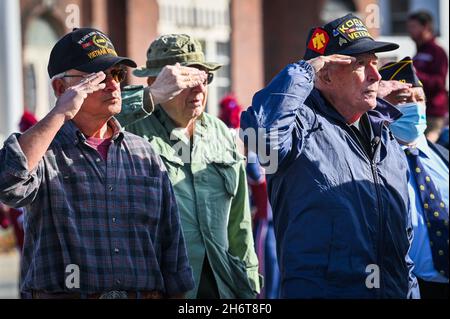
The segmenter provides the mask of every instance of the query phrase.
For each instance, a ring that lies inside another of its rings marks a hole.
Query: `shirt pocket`
[[[130,224],[147,226],[148,225],[157,225],[161,217],[162,203],[162,183],[161,178],[157,177],[141,176],[129,176],[127,179],[127,184],[128,190],[127,199],[129,207],[128,218]]]
[[[210,164],[212,165],[221,178],[221,182],[228,196],[233,197],[236,195],[238,186],[238,178],[237,173],[234,167],[234,163],[214,163]]]
[[[238,185],[237,178],[237,174],[233,166],[229,164],[217,163],[208,164],[207,171],[207,180],[204,194],[210,213],[206,215],[211,228],[216,230],[215,241],[219,243],[224,247],[227,247],[227,228],[232,200],[236,194]]]

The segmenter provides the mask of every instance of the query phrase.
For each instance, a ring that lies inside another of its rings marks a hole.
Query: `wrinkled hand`
[[[332,64],[343,65],[347,65],[352,63],[356,61],[357,60],[353,57],[344,55],[334,54],[335,55],[325,56],[319,56],[315,58],[311,59],[307,61],[314,69],[316,74],[323,69]]]
[[[52,112],[62,114],[64,114],[65,120],[66,121],[73,119],[80,109],[84,101],[88,95],[96,91],[104,89],[106,84],[100,82],[104,80],[106,76],[104,72],[99,72],[90,74],[84,78],[78,83],[66,89],[64,93],[57,99],[56,104]]]
[[[377,96],[379,98],[383,98],[383,99],[390,95],[391,93],[402,90],[407,90],[411,88],[412,84],[408,83],[404,83],[399,81],[392,80],[388,81],[381,80],[383,81],[380,81]]]
[[[203,83],[207,80],[207,73],[195,68],[181,66],[178,62],[177,64],[165,66],[154,81],[150,86],[150,90],[155,104],[158,104],[166,102],[172,99],[185,89],[195,87]]]

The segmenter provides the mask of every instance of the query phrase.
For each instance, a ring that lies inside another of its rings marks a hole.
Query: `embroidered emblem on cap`
[[[109,45],[109,41],[107,39],[100,35],[94,35],[92,41],[95,45],[101,48],[107,48]]]
[[[347,43],[348,43],[348,41],[341,37],[339,39],[339,46],[341,46]]]
[[[362,21],[360,19],[356,18],[352,18],[352,19],[347,20],[340,24],[337,28],[338,32],[346,39],[351,42],[361,38],[372,38],[366,27]]]
[[[310,40],[308,44],[308,48],[312,50],[321,54],[324,54],[327,46],[329,42],[329,37],[326,31],[320,28],[316,28],[312,35]]]
[[[82,46],[83,49],[87,49],[87,55],[91,60],[97,57],[105,55],[111,55],[118,56],[111,42],[106,36],[101,33],[97,31],[94,31],[87,34],[82,38],[77,43]]]

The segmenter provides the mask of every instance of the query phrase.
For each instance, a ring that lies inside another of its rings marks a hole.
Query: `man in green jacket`
[[[146,77],[149,87],[133,86],[124,89],[122,113],[117,117],[126,130],[148,139],[166,165],[175,193],[179,207],[190,263],[193,269],[195,288],[187,294],[187,298],[254,298],[260,290],[260,277],[258,273],[258,261],[254,249],[245,168],[245,159],[237,152],[235,140],[227,127],[218,119],[204,112],[207,98],[208,85],[212,80],[214,71],[222,66],[218,64],[206,62],[199,42],[187,35],[179,34],[160,36],[151,44],[147,52],[147,64],[133,71],[137,77]],[[174,66],[171,70],[180,83],[191,80],[190,68],[202,70],[209,75],[203,84],[175,92],[173,98],[166,102],[154,106],[152,97],[161,94],[155,91],[164,86],[157,82],[161,77],[157,77],[161,71],[166,72],[168,64]]]

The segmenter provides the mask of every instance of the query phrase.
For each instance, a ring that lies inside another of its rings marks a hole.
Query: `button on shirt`
[[[446,283],[448,279],[437,271],[434,266],[426,222],[417,184],[414,178],[410,178],[408,185],[412,217],[412,222],[414,230],[414,236],[410,251],[410,258],[415,262],[414,272],[418,277],[426,281]],[[449,204],[449,170],[443,161],[428,145],[425,137],[423,136],[419,139],[416,147],[419,151],[420,160],[438,190],[447,208]],[[415,169],[410,166],[411,171]]]
[[[108,124],[115,130],[106,161],[98,161],[99,153],[86,143],[86,139],[71,120],[61,128],[42,159],[34,170],[28,172],[26,159],[18,142],[18,134],[11,135],[0,152],[0,200],[14,206],[27,206],[24,224],[26,233],[21,270],[21,291],[25,294],[33,289],[52,293],[63,292],[97,293],[115,289],[136,291],[143,290],[158,290],[169,295],[183,293],[193,288],[193,277],[188,261],[175,198],[165,167],[148,142],[141,138],[126,132],[120,132],[120,124],[113,118]],[[79,268],[80,287],[67,286],[68,275],[73,275],[73,264]]]

